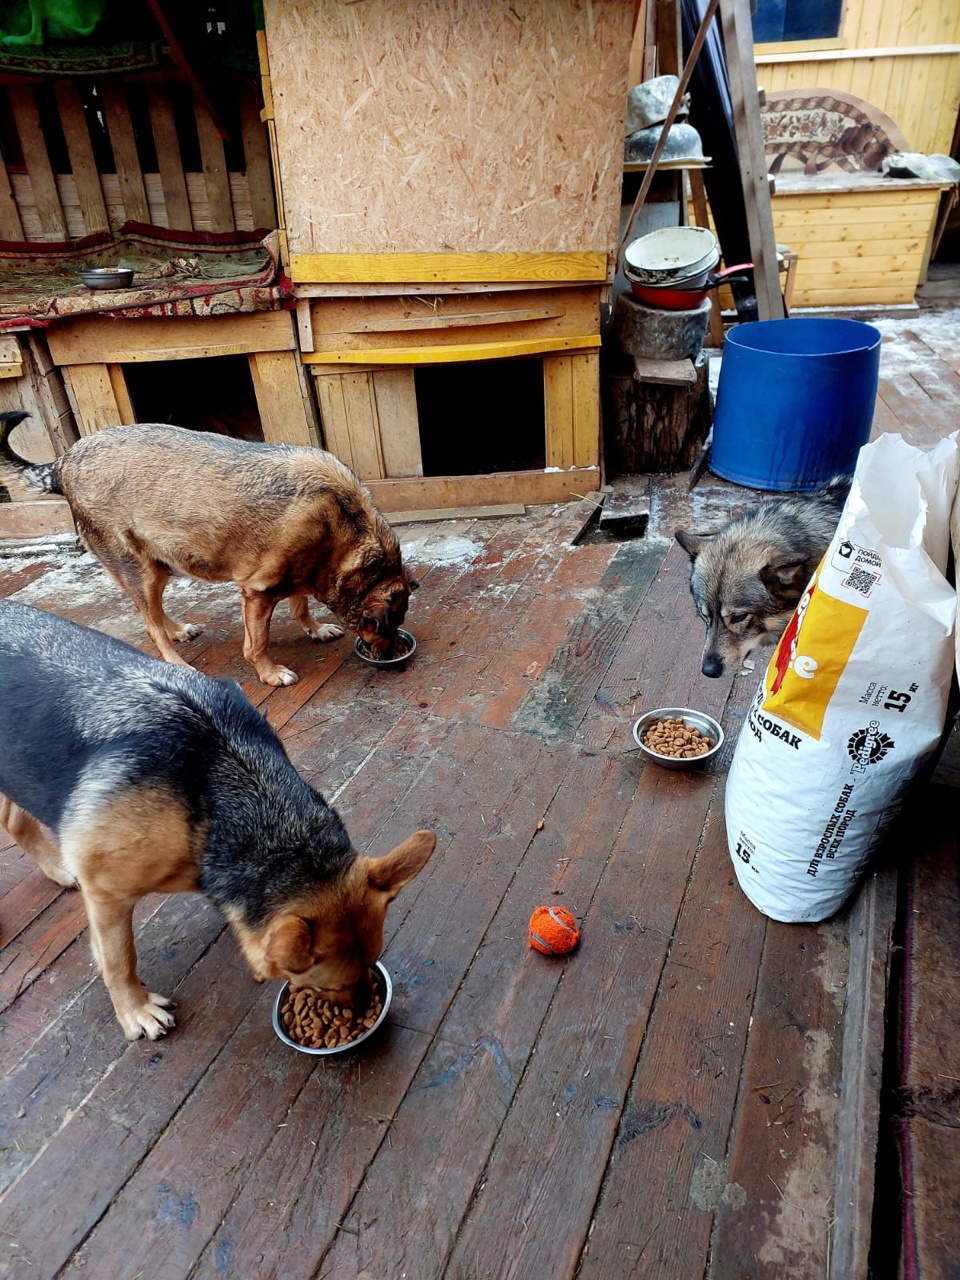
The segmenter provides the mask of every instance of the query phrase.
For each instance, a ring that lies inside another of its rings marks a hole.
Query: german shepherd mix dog
[[[700,534],[678,529],[674,536],[691,558],[691,593],[707,629],[702,659],[703,675],[719,678],[730,664],[740,664],[763,639],[780,637],[834,533],[850,486],[850,478],[835,478],[819,491],[776,498],[733,519],[713,534]]]
[[[344,634],[339,626],[317,623],[310,614],[309,597],[314,596],[357,633],[376,656],[389,656],[416,582],[403,568],[398,540],[355,475],[333,455],[318,449],[255,443],[163,425],[115,427],[81,439],[51,464],[29,464],[12,450],[7,438],[26,413],[0,413],[0,461],[33,490],[65,496],[84,542],[141,612],[151,639],[166,662],[185,664],[173,643],[195,638],[202,628],[170,617],[163,609],[163,591],[172,575],[238,583],[242,598],[245,655],[265,685],[290,685],[299,678],[267,653],[271,617],[278,600],[289,598],[291,614],[311,639],[331,640]]]
[[[168,999],[145,989],[138,976],[132,921],[135,903],[144,894],[197,890],[222,909],[257,980],[280,977],[343,1005],[367,994],[369,970],[381,952],[386,907],[427,862],[437,842],[430,831],[418,831],[382,858],[358,855],[336,811],[297,774],[272,728],[232,681],[210,679],[186,665],[170,667],[117,640],[17,602],[0,599],[0,822],[56,883],[80,886],[89,921],[93,954],[127,1039],[159,1037],[174,1024]]]

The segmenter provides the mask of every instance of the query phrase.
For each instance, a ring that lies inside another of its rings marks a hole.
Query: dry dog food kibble
[[[339,1006],[322,998],[319,993],[308,988],[289,993],[280,1010],[280,1019],[286,1033],[291,1039],[308,1048],[338,1048],[350,1043],[374,1026],[383,1009],[383,988],[381,975],[375,970],[373,977],[373,989],[366,1010],[358,1013],[348,1006]]]
[[[703,735],[695,728],[688,726],[680,718],[671,718],[654,723],[643,734],[642,741],[647,748],[661,755],[679,758],[694,758],[706,753],[715,745],[713,739]]]

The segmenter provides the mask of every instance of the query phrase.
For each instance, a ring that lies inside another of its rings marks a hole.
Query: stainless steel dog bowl
[[[283,1026],[280,1016],[280,1009],[286,997],[289,983],[285,982],[281,985],[274,1003],[272,1019],[274,1029],[279,1039],[285,1044],[302,1053],[315,1056],[329,1056],[341,1054],[352,1050],[370,1038],[383,1024],[392,1001],[393,988],[389,973],[381,962],[377,961],[374,967],[378,971],[383,989],[382,1010],[374,1025],[350,1042],[333,1048],[305,1046],[290,1037]]]
[[[700,768],[716,756],[723,744],[724,734],[719,722],[707,714],[687,708],[659,708],[647,712],[636,721],[633,727],[633,736],[642,754],[662,767],[671,770],[687,770]],[[645,731],[653,724],[668,719],[680,719],[686,725],[699,731],[702,736],[708,736],[714,740],[714,746],[708,751],[697,757],[683,758],[662,755],[644,744],[642,738]]]
[[[107,289],[121,289],[130,287],[133,281],[134,275],[133,269],[125,268],[88,268],[77,271],[78,278],[89,288],[94,290]]]
[[[408,650],[401,656],[381,659],[374,657],[359,636],[355,640],[354,653],[363,661],[371,666],[387,668],[396,667],[408,661],[415,653],[417,646],[416,639],[412,634],[398,627],[396,635],[408,645]]]

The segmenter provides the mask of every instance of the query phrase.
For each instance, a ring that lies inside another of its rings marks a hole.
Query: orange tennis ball
[[[533,911],[529,927],[529,946],[547,955],[556,955],[568,953],[576,947],[580,940],[580,935],[573,914],[563,906],[550,907],[540,906]]]

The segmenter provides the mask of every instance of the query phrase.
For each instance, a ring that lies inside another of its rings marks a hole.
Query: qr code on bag
[[[855,567],[843,581],[843,586],[857,592],[864,597],[869,597],[873,586],[879,581],[880,575]]]

